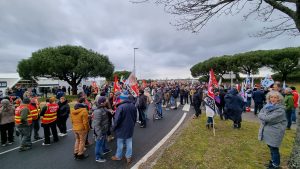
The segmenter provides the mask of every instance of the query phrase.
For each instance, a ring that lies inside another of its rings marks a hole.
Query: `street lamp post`
[[[136,71],[135,58],[135,50],[139,49],[137,48],[133,48],[134,50],[134,73],[136,77]]]

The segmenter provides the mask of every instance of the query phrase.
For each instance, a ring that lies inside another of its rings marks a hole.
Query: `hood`
[[[3,99],[1,102],[2,106],[4,107],[8,107],[10,105],[10,101],[7,99]]]
[[[82,108],[87,108],[87,105],[86,105],[82,103],[77,103],[74,107],[75,110]]]
[[[77,115],[78,114],[82,111],[86,109],[87,108],[78,108],[80,109],[76,109],[70,113],[74,114],[72,115]]]
[[[238,93],[237,89],[234,88],[230,90],[229,93],[233,95],[237,95]]]

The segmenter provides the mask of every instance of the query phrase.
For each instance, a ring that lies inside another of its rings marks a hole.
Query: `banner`
[[[216,109],[216,107],[214,97],[215,97],[214,92],[214,87],[217,87],[218,85],[218,84],[214,75],[214,73],[212,69],[211,70],[209,74],[208,92],[207,96],[204,100],[205,102],[206,112],[206,116],[211,117],[213,117],[215,113]]]
[[[139,90],[137,80],[135,75],[133,71],[132,71],[130,75],[126,81],[125,83],[130,93],[135,97],[137,97],[139,93]]]
[[[274,81],[270,75],[267,75],[261,82],[261,86],[263,87],[267,87],[267,88],[271,86],[273,83],[274,85]]]

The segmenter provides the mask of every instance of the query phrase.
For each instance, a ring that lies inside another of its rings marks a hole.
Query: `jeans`
[[[21,139],[21,143],[20,147],[22,148],[23,147],[30,147],[32,146],[31,139],[31,125],[29,126],[18,126],[17,128],[20,134]]]
[[[84,152],[85,142],[87,134],[87,132],[85,131],[74,131],[75,139],[76,139],[75,141],[74,150],[74,154],[82,155]]]
[[[296,122],[296,108],[294,108],[292,109],[291,118],[292,122]]]
[[[207,124],[213,124],[213,117],[207,117]]]
[[[132,156],[132,136],[131,138],[125,139],[117,138],[117,151],[115,155],[117,158],[122,159],[123,155],[123,148],[125,142],[126,145],[126,150],[125,157],[127,158],[131,158]]]
[[[247,98],[247,100],[246,107],[250,107],[251,105],[251,98]]]
[[[271,159],[273,165],[276,166],[280,166],[280,159],[279,148],[277,147],[273,147],[269,145],[268,146],[270,150],[271,156],[272,161]]]
[[[43,142],[46,144],[50,144],[50,128],[53,136],[54,143],[55,142],[57,142],[59,140],[58,137],[56,126],[56,122],[54,122],[47,124],[43,124],[44,132],[45,141]]]
[[[287,126],[287,128],[291,128],[292,120],[292,116],[291,118],[292,112],[292,110],[286,110]]]
[[[103,153],[109,151],[108,147],[107,146],[106,139],[107,141],[107,135],[105,134],[100,138],[102,139],[96,139],[95,152],[96,160],[101,159],[103,159]]]
[[[159,103],[155,104],[155,105],[158,112],[158,114],[161,118],[163,116],[162,113],[162,103]]]

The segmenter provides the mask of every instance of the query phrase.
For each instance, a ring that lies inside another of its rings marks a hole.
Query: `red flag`
[[[115,93],[119,91],[121,91],[120,86],[118,84],[118,79],[116,75],[114,78],[114,87],[113,92]]]
[[[218,83],[214,75],[213,69],[211,69],[209,74],[209,78],[208,91],[208,95],[212,98],[214,98],[214,93],[213,91],[214,87],[218,87]]]

